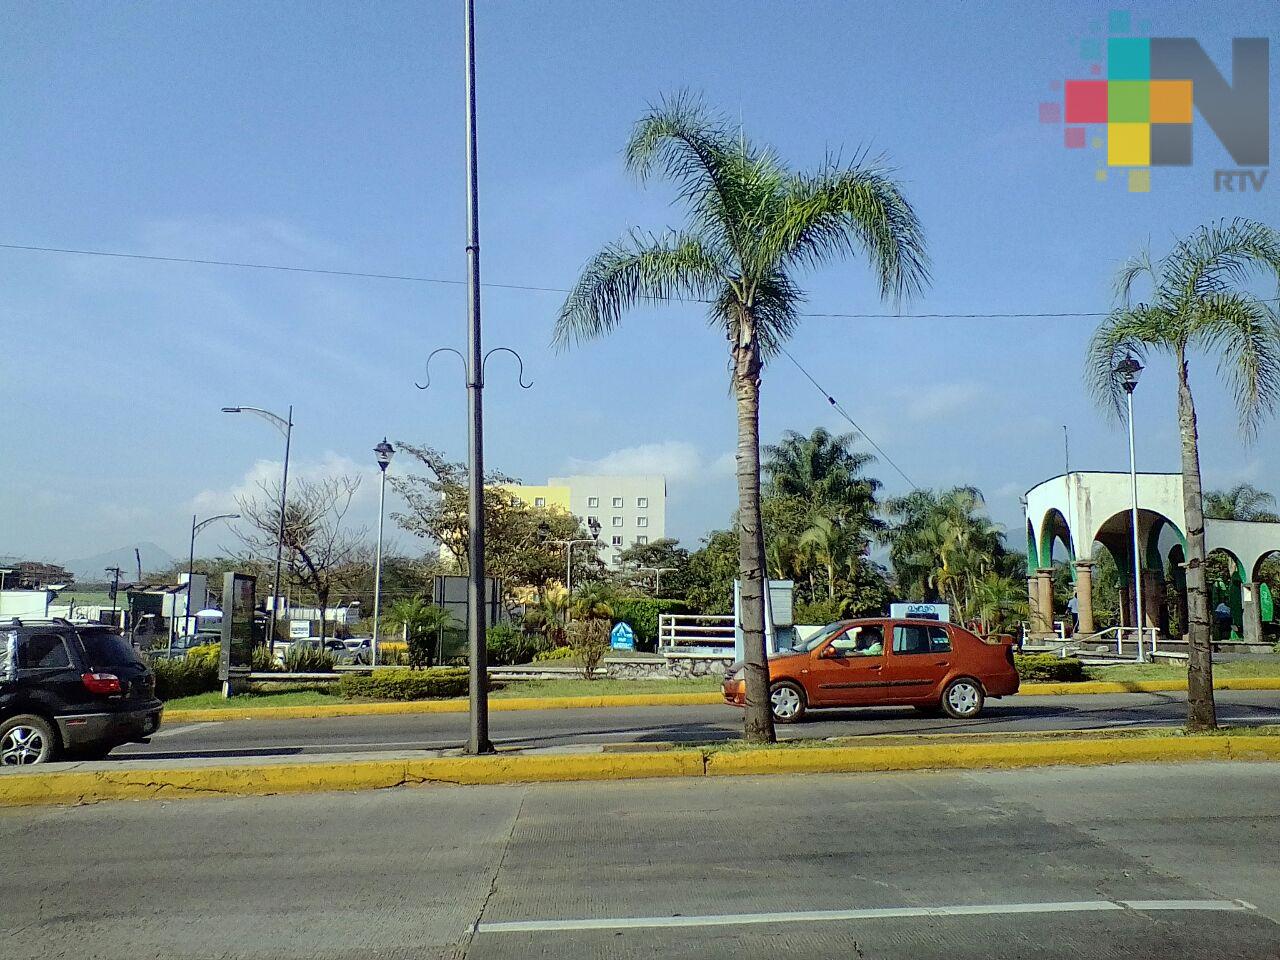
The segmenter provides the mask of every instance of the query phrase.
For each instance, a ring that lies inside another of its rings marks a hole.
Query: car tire
[[[972,678],[962,677],[950,682],[944,690],[941,700],[941,708],[952,719],[972,719],[978,716],[983,708],[985,697],[980,683]]]
[[[60,745],[57,732],[51,723],[39,715],[15,715],[0,723],[0,765],[26,765],[50,762],[57,759]]]
[[[804,691],[800,686],[790,681],[781,681],[770,686],[770,705],[774,722],[786,724],[800,722],[804,717],[807,709]]]

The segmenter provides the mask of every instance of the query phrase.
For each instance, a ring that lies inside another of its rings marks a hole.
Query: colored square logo
[[[1111,37],[1108,41],[1107,75],[1110,79],[1133,80],[1146,80],[1150,78],[1150,43],[1148,38]]]
[[[1039,121],[1042,123],[1056,123],[1061,122],[1061,104],[1057,102],[1041,102],[1039,105]]]
[[[1067,148],[1084,148],[1086,141],[1086,132],[1084,127],[1066,127],[1064,131],[1064,146]]]
[[[1193,123],[1193,86],[1191,80],[1155,80],[1150,82],[1150,122],[1155,123],[1188,124]]]
[[[1192,125],[1179,123],[1173,124],[1161,124],[1153,123],[1150,128],[1150,165],[1155,166],[1189,166],[1192,162]]]
[[[1108,84],[1108,121],[1125,123],[1148,122],[1150,118],[1150,84],[1146,81],[1119,81],[1111,80]]]
[[[1150,125],[1145,123],[1108,123],[1108,166],[1148,166],[1150,162]]]
[[[1075,80],[1066,82],[1064,93],[1066,122],[1073,124],[1104,123],[1108,120],[1107,111],[1108,101],[1107,92],[1108,82],[1103,80]]]

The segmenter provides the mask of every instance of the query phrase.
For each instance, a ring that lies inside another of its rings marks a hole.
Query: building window
[[[648,518],[644,516],[636,518],[636,523],[637,527],[643,528],[648,526]]]
[[[616,528],[622,527],[624,522],[623,517],[619,516],[614,516],[612,519],[612,526]]]
[[[611,540],[612,546],[619,547],[623,545],[623,539],[621,535],[614,535]]]
[[[648,497],[637,497],[637,509],[647,509],[648,505]]]
[[[592,515],[587,518],[587,527],[595,526],[599,526],[599,521],[598,517]]]
[[[642,536],[637,536],[635,541],[636,545],[647,545],[649,541],[648,536],[640,535]]]
[[[621,497],[614,497],[612,500],[612,504],[614,508],[622,508],[624,505],[624,499]]]
[[[599,508],[599,497],[589,497],[587,504],[589,508]]]
[[[541,497],[536,497],[534,503],[535,507],[540,508],[545,508],[546,504],[545,498]]]

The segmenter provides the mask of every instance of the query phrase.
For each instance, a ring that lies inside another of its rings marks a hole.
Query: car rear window
[[[70,666],[70,658],[63,639],[60,635],[52,633],[39,633],[30,636],[18,646],[18,667],[28,669],[45,669],[64,668]]]
[[[96,667],[114,666],[140,663],[140,658],[129,643],[121,636],[104,631],[83,632],[80,637],[88,663]]]

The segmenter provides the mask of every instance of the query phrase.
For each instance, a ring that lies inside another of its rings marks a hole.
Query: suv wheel
[[[797,685],[788,681],[783,681],[773,685],[770,690],[770,702],[772,714],[775,721],[781,723],[793,723],[798,722],[804,717],[806,710],[804,693]]]
[[[47,720],[35,715],[16,715],[0,723],[0,765],[25,765],[52,761],[56,758],[58,747],[57,735]]]
[[[941,701],[942,709],[953,719],[970,719],[979,715],[984,705],[984,695],[978,682],[970,678],[959,678],[949,683],[943,693]]]

